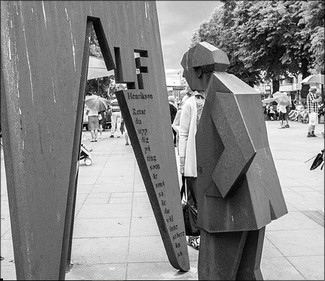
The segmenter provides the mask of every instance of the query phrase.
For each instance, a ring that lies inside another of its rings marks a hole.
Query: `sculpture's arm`
[[[207,94],[215,94],[213,109],[211,113],[214,124],[223,144],[224,149],[212,174],[213,180],[222,196],[225,197],[236,187],[238,183],[246,173],[256,153],[255,148],[253,144],[238,104],[235,95],[231,93],[225,93],[215,92]],[[213,92],[213,88],[216,89],[215,87],[208,87],[210,88],[209,92]]]

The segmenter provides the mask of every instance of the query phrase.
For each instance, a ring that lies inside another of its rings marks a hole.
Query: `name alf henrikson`
[[[137,94],[134,93],[129,92],[127,93],[128,99],[153,99],[153,95],[151,94],[146,94],[139,92],[141,93]]]

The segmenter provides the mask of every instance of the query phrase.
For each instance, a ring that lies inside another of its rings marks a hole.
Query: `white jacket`
[[[196,122],[197,114],[196,100],[194,95],[187,100],[183,106],[181,111],[179,133],[179,157],[185,157],[184,172],[184,176],[191,177],[197,177],[197,170],[196,147],[196,143],[195,139],[197,128]]]

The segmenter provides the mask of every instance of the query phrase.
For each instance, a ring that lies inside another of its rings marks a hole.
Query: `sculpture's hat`
[[[184,55],[181,64],[184,69],[189,70],[189,68],[195,68],[200,67],[203,72],[221,71],[225,71],[230,64],[227,54],[223,51],[216,47],[206,42],[200,42],[186,53]]]

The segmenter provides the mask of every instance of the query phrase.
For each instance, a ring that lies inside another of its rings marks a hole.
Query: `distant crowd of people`
[[[116,97],[115,92],[120,89],[116,85],[114,80],[111,80],[109,91],[110,100],[107,100],[106,109],[101,111],[95,110],[89,107],[85,103],[85,113],[88,119],[88,129],[91,135],[91,142],[98,142],[98,134],[107,129],[107,120],[110,119],[110,139],[115,137],[120,138],[123,134],[125,138],[125,145],[129,145],[130,143],[129,137],[126,129],[120,108]],[[92,92],[88,92],[86,96],[86,101],[92,94]]]
[[[276,120],[280,122],[280,128],[290,128],[289,121],[296,121],[309,124],[308,128],[307,137],[316,137],[315,128],[321,117],[325,115],[325,107],[323,103],[319,92],[315,86],[311,86],[305,102],[304,104],[301,100],[295,100],[288,106],[284,106],[276,103],[276,102],[264,105],[264,113],[267,119],[272,121]],[[91,134],[91,142],[98,142],[98,134],[107,129],[107,120],[110,119],[110,139],[115,137],[120,138],[123,134],[125,138],[125,145],[129,145],[130,143],[129,137],[124,122],[115,94],[111,92],[111,99],[109,104],[107,110],[99,112],[91,109],[85,106],[86,113],[88,117],[88,128]],[[172,94],[168,98],[172,128],[174,145],[178,150],[179,138],[179,130],[181,111],[182,107],[188,98],[195,94],[188,90],[183,90],[181,101],[176,101]]]
[[[187,201],[193,206],[197,206],[194,189],[197,176],[195,139],[197,127],[202,113],[206,98],[204,91],[196,91],[186,90],[182,92],[182,99],[177,102],[172,94],[168,98],[171,127],[174,145],[176,149],[179,161],[179,171],[182,176],[182,181],[186,188]],[[268,104],[265,108],[265,113],[269,120],[278,120],[280,123],[280,128],[290,128],[289,124],[289,120],[293,120],[308,123],[308,127],[307,138],[316,137],[315,130],[317,122],[317,117],[321,104],[321,98],[316,87],[311,86],[304,105],[301,101],[292,101],[289,107],[279,104]],[[123,119],[122,113],[115,95],[116,94],[112,94],[110,103],[105,114],[109,114],[111,118],[110,138],[125,136],[125,146],[130,144],[129,137]],[[98,130],[101,130],[103,125],[100,121],[100,117],[103,112],[96,112],[89,110],[88,116],[91,135],[91,142],[97,142]],[[188,244],[196,249],[200,249],[200,236],[188,236]]]
[[[322,117],[324,118],[325,112],[325,107],[320,94],[316,86],[311,86],[305,102],[302,102],[302,100],[296,100],[292,101],[290,105],[286,106],[280,105],[275,102],[266,105],[264,109],[264,113],[267,119],[272,121],[277,120],[280,122],[280,128],[289,128],[289,121],[295,121],[305,123],[309,125],[308,128],[307,137],[316,137],[315,132],[315,127],[317,123],[319,123]],[[323,129],[322,134],[325,133]]]

